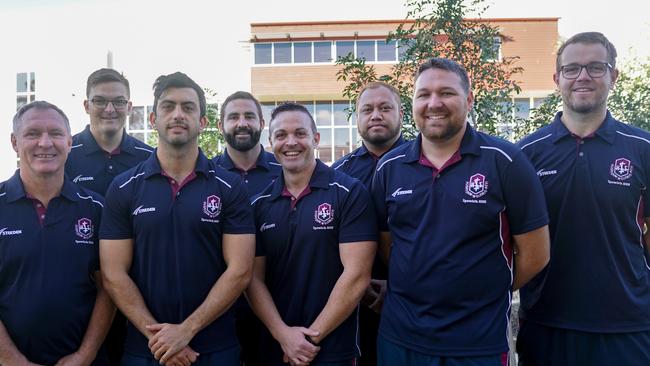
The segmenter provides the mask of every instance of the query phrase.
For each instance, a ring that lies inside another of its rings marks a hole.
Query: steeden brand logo
[[[78,236],[85,240],[90,239],[93,235],[93,227],[92,222],[90,219],[86,218],[82,218],[77,221],[77,223],[75,226],[75,231],[77,235]]]
[[[395,198],[396,196],[405,195],[409,195],[413,193],[412,190],[402,190],[402,187],[400,187],[392,193],[391,196]]]
[[[136,216],[143,213],[153,212],[157,211],[155,207],[151,207],[143,208],[143,205],[141,205],[134,210],[132,214],[134,216]]]
[[[22,234],[22,230],[19,229],[15,230],[10,230],[6,227],[5,227],[1,229],[0,230],[0,236],[5,236],[18,235]]]
[[[465,184],[465,193],[473,198],[478,198],[483,196],[487,193],[488,187],[488,182],[483,174],[473,174]]]
[[[277,227],[275,223],[268,224],[265,222],[261,225],[260,230],[260,232],[263,232],[269,229]]]
[[[221,210],[221,201],[219,197],[215,195],[209,195],[203,203],[203,211],[208,217],[212,218],[216,218],[220,214]]]
[[[544,176],[555,175],[557,174],[557,170],[549,170],[541,169],[535,174],[540,177]]]
[[[77,175],[72,181],[75,183],[87,181],[94,181],[94,177],[90,176],[85,177],[81,175]]]
[[[610,166],[610,174],[615,178],[620,181],[627,180],[632,176],[633,170],[633,166],[630,160],[623,158],[617,158]]]
[[[317,208],[315,212],[315,222],[321,225],[326,225],[330,223],[334,220],[334,215],[332,207],[329,203],[321,203]]]

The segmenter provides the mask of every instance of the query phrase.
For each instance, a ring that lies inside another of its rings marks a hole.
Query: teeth
[[[39,158],[51,158],[55,156],[54,154],[36,154],[35,156]]]
[[[290,151],[283,153],[287,156],[295,156],[299,155],[299,152],[295,151]]]

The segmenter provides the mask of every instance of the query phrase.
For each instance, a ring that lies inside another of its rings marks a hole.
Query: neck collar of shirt
[[[163,176],[161,167],[159,161],[157,157],[157,150],[156,148],[149,158],[145,161],[143,166],[145,174],[143,178],[147,179],[155,175],[159,175]],[[200,173],[206,177],[210,176],[211,168],[208,160],[203,153],[199,147],[198,158],[194,169],[195,173]]]
[[[270,170],[268,154],[262,145],[260,145],[261,149],[256,161],[255,165],[252,166],[249,170],[253,170],[260,167],[268,171]],[[220,164],[223,168],[227,170],[232,170],[234,169],[241,170],[235,166],[234,163],[228,153],[228,148],[224,149],[224,150]]]
[[[354,155],[354,156],[359,157],[364,155],[368,155],[376,159],[377,160],[379,159],[388,152],[395,148],[396,147],[401,145],[407,141],[402,137],[404,136],[400,134],[399,138],[398,138],[395,142],[385,153],[380,156],[378,156],[369,151],[364,143],[363,142],[357,151]]]
[[[7,202],[13,202],[23,198],[27,198],[27,194],[25,191],[24,186],[19,174],[19,170],[16,170],[15,174],[5,183],[6,191],[6,196]],[[79,188],[73,183],[66,178],[65,178],[60,195],[71,201],[78,201],[80,198],[78,194]]]
[[[605,119],[599,128],[592,134],[602,139],[610,144],[614,144],[616,121],[608,110]],[[552,140],[554,144],[566,137],[574,138],[575,135],[572,134],[561,120],[563,114],[560,110],[555,116],[551,126],[553,135]]]
[[[480,154],[480,142],[476,132],[468,122],[467,126],[464,134],[462,138],[459,150],[461,156],[468,154],[479,156]],[[421,132],[405,152],[406,154],[405,161],[410,163],[413,162],[419,162],[422,152],[422,136]]]
[[[317,159],[315,168],[310,179],[308,187],[310,188],[310,191],[314,191],[314,189],[327,189],[332,176],[333,172],[329,167]],[[281,196],[285,188],[284,177],[284,172],[282,172],[279,178],[274,181],[271,193],[270,199],[272,200],[276,199]]]

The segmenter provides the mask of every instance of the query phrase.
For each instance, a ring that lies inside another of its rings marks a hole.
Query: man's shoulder
[[[526,136],[517,142],[516,146],[523,150],[529,147],[539,144],[545,144],[551,142],[551,138],[553,135],[553,126],[550,124],[540,128],[534,132]]]
[[[331,167],[336,170],[341,169],[345,170],[358,156],[357,155],[362,148],[361,146],[348,153],[337,160],[333,163],[332,163]]]
[[[406,158],[408,153],[417,140],[410,140],[412,141],[407,141],[384,154],[378,162],[377,165],[376,171],[380,171],[388,167],[396,166],[394,165],[402,161]]]
[[[154,152],[154,148],[134,137],[125,132],[125,139],[129,140],[133,151],[135,154],[141,156],[144,160],[148,157]]]
[[[650,148],[650,132],[635,126],[618,121],[615,121],[614,128],[615,133],[622,139],[627,143],[637,143],[646,148]]]
[[[490,135],[482,132],[478,132],[479,140],[479,147],[481,150],[481,154],[488,154],[495,155],[511,162],[522,152],[519,147],[513,143],[502,138]]]
[[[144,177],[147,172],[146,165],[147,160],[143,160],[143,161],[121,173],[116,176],[110,186],[117,186],[119,190],[129,186],[133,187],[140,184],[144,181]]]
[[[80,185],[76,184],[71,184],[75,191],[74,192],[81,201],[90,206],[96,209],[101,209],[104,205],[104,197],[98,193],[88,189]]]

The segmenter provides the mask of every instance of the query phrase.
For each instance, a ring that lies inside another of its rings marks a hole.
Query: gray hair
[[[65,127],[68,133],[71,134],[71,130],[69,120],[65,113],[61,109],[55,105],[46,101],[34,101],[22,106],[16,113],[13,118],[13,134],[16,134],[23,122],[22,117],[25,113],[31,109],[46,110],[51,109],[57,112],[62,118],[64,122]]]

